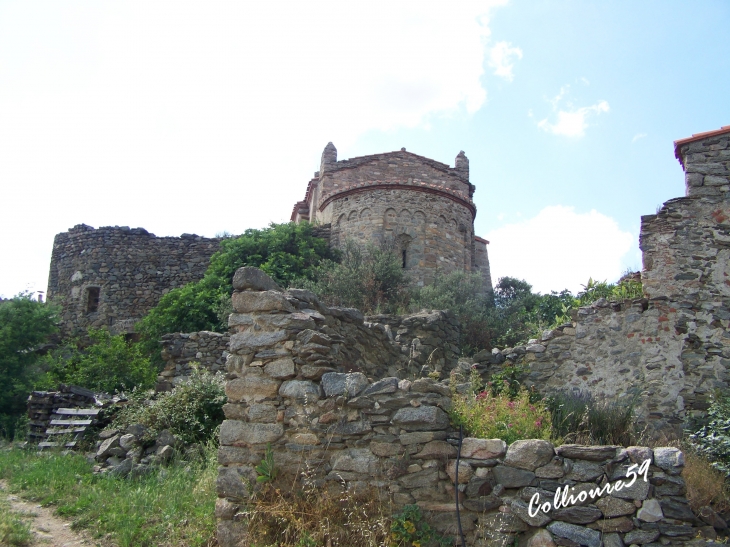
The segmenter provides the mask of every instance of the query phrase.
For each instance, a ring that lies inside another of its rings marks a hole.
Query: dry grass
[[[268,484],[256,494],[253,501],[247,508],[252,544],[257,547],[271,546],[284,547],[344,546],[351,547],[373,547],[389,544],[391,505],[375,488],[348,493],[335,484],[330,488],[321,488],[293,486],[287,479],[279,479],[272,484]]]
[[[730,496],[726,482],[724,473],[712,467],[711,463],[706,458],[685,447],[685,465],[682,475],[685,481],[687,489],[687,497],[693,510],[697,511],[701,507],[711,505],[717,510],[723,510],[730,507]]]

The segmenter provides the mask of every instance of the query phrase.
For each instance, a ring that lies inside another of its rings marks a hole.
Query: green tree
[[[41,362],[46,371],[36,385],[46,389],[55,389],[60,383],[76,385],[93,391],[110,393],[131,389],[135,387],[147,388],[152,386],[157,376],[157,372],[150,360],[143,352],[139,344],[128,342],[123,335],[111,335],[106,329],[89,329],[88,338],[93,344],[85,347],[77,340],[71,340],[44,357]]]
[[[395,313],[403,309],[408,304],[411,281],[402,266],[401,259],[394,251],[393,247],[387,244],[382,245],[368,244],[364,248],[349,239],[344,245],[339,263],[332,260],[324,261],[314,272],[314,280],[300,279],[295,282],[297,286],[311,290],[320,296],[325,303],[331,306],[354,307],[366,313]]]
[[[459,319],[461,327],[461,338],[462,353],[470,354],[483,349],[491,348],[492,338],[495,334],[490,328],[490,312],[494,307],[493,294],[483,291],[483,279],[480,274],[461,271],[455,271],[447,274],[439,272],[431,284],[415,289],[411,305],[411,310],[428,309],[451,310]]]
[[[201,280],[170,291],[160,301],[142,320],[137,328],[142,337],[142,343],[145,351],[159,359],[159,346],[158,341],[163,334],[173,332],[189,332],[205,330],[223,332],[227,331],[227,317],[230,312],[230,297],[233,291],[232,280],[235,271],[242,266],[253,266],[261,268],[282,286],[287,286],[295,279],[311,279],[321,260],[336,258],[336,254],[331,251],[326,240],[313,236],[313,226],[308,223],[272,224],[266,229],[248,229],[242,236],[221,240],[219,251],[213,255],[205,275]]]
[[[37,348],[46,341],[50,335],[56,331],[57,310],[54,306],[33,300],[30,294],[24,293],[8,300],[0,301],[0,387],[0,435],[11,438],[14,434],[16,421],[25,411],[27,398],[31,383],[30,379],[32,367],[38,359]]]

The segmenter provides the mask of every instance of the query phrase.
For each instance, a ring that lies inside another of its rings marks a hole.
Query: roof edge
[[[684,162],[680,150],[681,146],[693,142],[699,141],[711,137],[728,133],[730,133],[730,125],[723,126],[719,129],[698,133],[686,138],[674,141],[675,156],[684,169]]]

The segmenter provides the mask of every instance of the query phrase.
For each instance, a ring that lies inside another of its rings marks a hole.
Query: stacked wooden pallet
[[[63,443],[64,448],[74,448],[79,440],[82,438],[88,427],[92,425],[96,420],[101,409],[97,408],[58,408],[52,413],[50,421],[50,426],[45,430],[46,439],[54,439],[41,442],[37,446],[41,449],[60,446]],[[63,439],[60,442],[55,439]]]
[[[94,421],[98,413],[97,408],[102,404],[92,391],[74,386],[61,385],[58,391],[47,392],[43,391],[33,391],[28,400],[28,413],[29,421],[28,442],[34,444],[49,442],[54,442],[49,439],[48,430],[54,431],[50,436],[54,437],[61,434],[55,432],[59,427],[65,429],[66,425],[60,424],[55,426],[51,422],[55,420],[68,421],[71,414],[58,414],[59,410],[93,409],[97,412],[90,418],[86,417],[91,415],[80,415],[83,422],[89,419]],[[86,425],[76,424],[76,427],[89,427]]]

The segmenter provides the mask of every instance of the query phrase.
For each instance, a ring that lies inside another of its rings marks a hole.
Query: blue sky
[[[0,295],[10,296],[22,290],[45,290],[53,236],[77,224],[141,226],[158,235],[235,233],[288,219],[293,203],[301,199],[327,141],[334,141],[341,159],[402,148],[452,165],[460,149],[469,157],[477,207],[476,233],[490,240],[493,275],[523,277],[540,291],[578,289],[589,277],[614,280],[627,268],[641,268],[638,240],[640,215],[653,213],[662,202],[684,194],[683,176],[671,141],[730,124],[730,3],[723,0],[615,2],[526,0],[446,3],[402,2],[165,3],[161,2],[2,2],[0,12]]]

